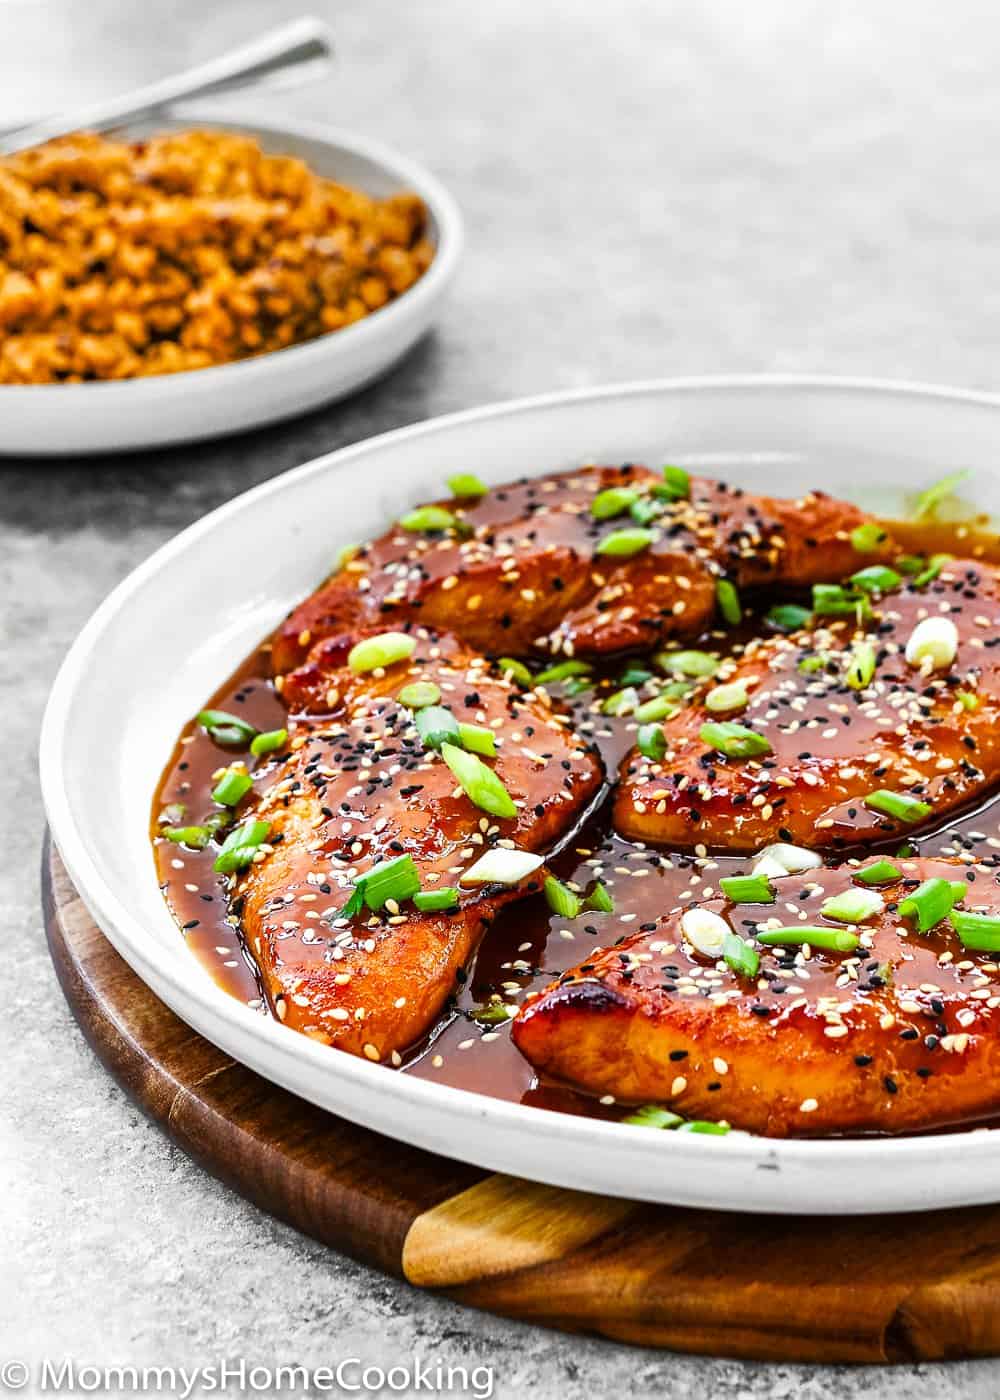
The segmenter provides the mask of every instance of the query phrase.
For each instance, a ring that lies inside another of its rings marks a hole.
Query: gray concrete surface
[[[551,388],[659,374],[726,370],[830,370],[998,387],[1000,181],[996,181],[1000,24],[987,1],[851,3],[598,3],[594,0],[311,0],[337,29],[342,65],[331,82],[257,104],[268,115],[292,111],[375,133],[428,162],[452,188],[468,217],[469,254],[440,329],[380,386],[296,423],[221,443],[135,458],[0,464],[4,764],[2,894],[6,951],[0,1107],[0,1353],[7,1357],[74,1356],[83,1362],[194,1365],[223,1356],[318,1365],[351,1354],[379,1363],[420,1357],[495,1366],[499,1395],[738,1397],[993,1397],[1000,1385],[1000,1362],[886,1370],[759,1366],[646,1352],[507,1323],[419,1294],[335,1255],[262,1215],[200,1172],[147,1124],[93,1060],[62,1003],[43,948],[36,871],[43,821],[35,777],[36,733],[47,689],[63,652],[105,591],[173,532],[239,491],[332,447],[457,407]],[[0,124],[166,72],[291,13],[281,0],[0,1]]]

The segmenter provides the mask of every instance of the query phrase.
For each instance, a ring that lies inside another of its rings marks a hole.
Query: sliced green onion
[[[614,913],[614,900],[604,885],[599,880],[584,900],[583,908],[588,911],[607,913]]]
[[[768,946],[779,945],[808,945],[841,952],[852,952],[860,945],[860,939],[858,935],[846,929],[814,927],[798,925],[797,926],[773,928],[758,932],[756,936],[758,941]]]
[[[507,657],[500,657],[496,664],[503,675],[510,675],[519,685],[531,687],[534,683],[531,671],[519,660]]]
[[[601,491],[594,496],[591,505],[591,514],[593,518],[601,520],[613,518],[626,512],[634,502],[638,501],[640,495],[635,489],[627,487],[613,487]]]
[[[772,747],[765,737],[746,727],[737,723],[724,721],[718,722],[713,721],[702,725],[699,734],[701,742],[728,757],[737,758],[749,758],[772,753]]]
[[[227,769],[212,790],[211,796],[215,802],[234,808],[252,788],[253,780],[245,768],[233,766]]]
[[[450,710],[440,706],[434,705],[423,708],[416,712],[414,721],[418,733],[425,748],[439,750],[445,742],[459,743],[459,724]]]
[[[963,470],[945,476],[920,493],[917,499],[913,518],[917,520],[933,519],[938,506],[954,494],[955,488],[971,476],[971,471]]]
[[[867,641],[860,641],[853,644],[848,660],[845,676],[848,687],[862,691],[870,685],[875,675],[877,655],[874,645]]]
[[[564,696],[568,698],[573,698],[593,688],[595,683],[592,677],[570,677],[564,684]]]
[[[460,876],[460,885],[493,884],[516,885],[533,873],[543,864],[543,857],[526,851],[498,846],[489,850]]]
[[[912,586],[916,588],[922,587],[936,579],[945,563],[949,562],[951,556],[941,553],[932,556],[925,567],[912,578]]]
[[[392,665],[409,658],[416,648],[416,642],[413,637],[401,632],[387,632],[363,639],[352,648],[348,656],[348,667],[356,674],[361,674]]]
[[[972,950],[993,952],[1000,950],[1000,918],[982,913],[953,911],[948,919],[964,946]]]
[[[894,853],[895,857],[899,859],[907,859],[916,856],[918,853],[917,849],[912,842],[903,842]]]
[[[159,818],[160,824],[171,825],[175,825],[180,823],[183,819],[187,810],[186,804],[181,802],[173,802],[164,807],[160,814]]]
[[[972,692],[961,690],[955,692],[955,698],[964,710],[969,711],[973,711],[977,709],[980,703],[977,695]]]
[[[535,684],[545,684],[558,682],[573,677],[587,675],[591,672],[592,668],[590,664],[577,660],[565,660],[545,669],[534,677]]]
[[[412,901],[415,907],[421,912],[439,912],[448,911],[458,906],[459,902],[459,892],[457,888],[451,887],[442,887],[434,890],[420,890],[412,896]]]
[[[923,556],[911,555],[901,555],[894,560],[895,566],[904,575],[914,575],[920,573],[926,566],[926,560]]]
[[[361,886],[364,903],[374,912],[381,910],[390,899],[397,904],[413,898],[420,890],[420,878],[412,856],[402,855],[375,865],[361,876],[356,883]]]
[[[673,465],[664,465],[662,469],[663,481],[663,486],[670,494],[668,498],[674,500],[689,499],[691,490],[689,473],[683,468]]]
[[[364,906],[364,881],[360,878],[353,886],[347,900],[337,913],[337,919],[350,919],[359,914]]]
[[[416,681],[406,685],[398,692],[397,699],[400,704],[412,710],[419,710],[438,704],[441,698],[441,690],[436,683],[428,681]]]
[[[196,717],[196,721],[215,742],[226,745],[247,744],[255,737],[258,732],[255,727],[238,716],[220,710],[202,710]]]
[[[733,583],[727,579],[718,579],[716,583],[716,600],[719,611],[724,621],[730,625],[738,625],[742,619],[742,608],[738,591]]]
[[[270,830],[270,822],[251,819],[234,829],[226,839],[212,867],[216,873],[229,874],[244,868],[250,865],[258,848],[265,842]]]
[[[813,674],[823,670],[828,663],[828,657],[824,654],[813,654],[805,657],[798,663],[798,670],[804,674]]]
[[[722,956],[726,938],[732,931],[726,920],[715,912],[698,906],[686,909],[679,921],[680,930],[685,939],[702,955],[716,960]]]
[[[762,873],[775,874],[799,874],[811,869],[821,868],[823,864],[822,856],[807,848],[784,842],[776,842],[768,845],[758,853],[757,862],[765,861],[780,868],[774,871],[766,870]],[[760,873],[755,863],[752,873]]]
[[[475,475],[471,473],[459,473],[447,478],[447,484],[450,490],[455,497],[467,499],[477,499],[486,496],[490,489]]]
[[[930,815],[933,810],[931,804],[907,794],[884,790],[876,790],[863,798],[864,805],[872,810],[889,816],[900,821],[910,823],[919,821]]]
[[[399,525],[405,530],[416,533],[430,533],[448,530],[458,523],[457,517],[446,508],[433,505],[427,505],[413,510],[399,520]]]
[[[728,899],[734,903],[773,903],[776,897],[774,889],[766,875],[762,874],[752,874],[745,876],[733,876],[720,879],[719,886]]]
[[[332,570],[332,574],[337,574],[343,569],[345,565],[358,555],[362,547],[357,544],[353,543],[342,546],[338,551],[334,559]]]
[[[445,742],[441,747],[442,757],[465,793],[476,806],[500,818],[512,818],[517,816],[517,809],[510,795],[498,776],[473,753],[469,753],[451,743]]]
[[[516,1007],[509,1007],[501,1001],[491,1001],[485,1005],[474,1008],[470,1014],[473,1021],[481,1025],[501,1025],[512,1019],[516,1012]]]
[[[632,687],[627,687],[613,693],[604,700],[601,707],[603,713],[608,715],[619,716],[632,713],[640,702],[638,692]]]
[[[947,880],[940,878],[927,879],[898,903],[898,912],[902,918],[916,918],[918,931],[925,932],[945,918],[951,911],[954,905],[964,899],[967,887],[964,882]]]
[[[182,827],[165,827],[161,829],[161,835],[171,842],[188,846],[195,849],[204,849],[208,844],[212,833],[207,826],[191,825]]]
[[[860,620],[867,620],[871,615],[871,606],[868,596],[863,593],[856,593],[834,584],[815,584],[812,589],[813,611],[817,616],[856,617]]]
[[[716,686],[705,695],[704,702],[705,708],[714,713],[732,713],[745,709],[750,702],[745,682],[741,680]]]
[[[667,747],[666,736],[660,724],[650,723],[641,726],[638,731],[637,738],[637,746],[641,754],[652,761],[659,762],[664,757]]]
[[[873,553],[887,540],[888,536],[885,530],[875,522],[866,522],[852,530],[850,534],[850,542],[855,551],[859,553]]]
[[[732,1130],[728,1123],[703,1120],[690,1120],[683,1123],[677,1128],[677,1132],[683,1132],[710,1135],[728,1135]]]
[[[638,705],[634,711],[634,717],[641,724],[646,724],[654,721],[658,721],[671,717],[678,712],[679,705],[667,695],[660,694]]]
[[[486,727],[470,724],[458,721],[458,738],[461,745],[467,751],[495,758],[497,751],[494,731]]]
[[[582,908],[582,901],[578,895],[557,879],[550,876],[545,879],[543,887],[545,897],[549,907],[556,915],[567,918],[572,919],[578,916]]]
[[[760,965],[760,957],[756,950],[745,940],[733,932],[728,932],[723,940],[722,958],[734,972],[749,978],[756,978]]]
[[[637,524],[645,526],[650,524],[662,515],[664,510],[663,505],[646,497],[641,497],[629,505],[629,513],[631,517]]]
[[[684,1122],[681,1116],[659,1105],[653,1104],[646,1104],[619,1120],[623,1124],[663,1130],[673,1129]]]
[[[811,610],[796,604],[780,604],[772,607],[766,614],[766,622],[782,631],[793,632],[808,626],[812,616]]]
[[[710,677],[716,673],[720,664],[719,658],[707,652],[698,650],[659,651],[654,660],[663,669],[672,673],[694,678]]]
[[[618,684],[622,687],[633,687],[641,685],[652,678],[653,672],[640,666],[629,664],[618,678]]]
[[[653,542],[655,537],[649,529],[636,526],[614,531],[601,540],[595,549],[595,553],[600,556],[631,557],[647,549]]]
[[[819,910],[823,916],[834,921],[851,924],[861,923],[883,912],[885,905],[883,897],[876,890],[851,888],[824,899]]]
[[[851,575],[850,581],[855,588],[867,593],[883,593],[897,588],[902,582],[901,576],[895,570],[884,565],[877,564],[865,568]]]
[[[251,754],[256,757],[260,757],[280,749],[286,745],[288,738],[288,731],[284,728],[259,733],[252,741],[250,747]]]
[[[902,878],[902,871],[891,862],[885,859],[881,859],[868,866],[854,872],[853,879],[867,885],[878,885],[892,883]]]

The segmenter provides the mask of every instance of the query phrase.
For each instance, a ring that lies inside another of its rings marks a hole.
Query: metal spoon
[[[328,27],[318,18],[305,15],[219,57],[175,75],[157,81],[125,95],[50,117],[0,133],[0,154],[10,154],[81,129],[103,131],[131,121],[152,117],[174,102],[196,96],[213,95],[253,85],[273,87],[285,84],[294,69],[293,80],[316,76],[327,68],[333,54],[333,39]]]

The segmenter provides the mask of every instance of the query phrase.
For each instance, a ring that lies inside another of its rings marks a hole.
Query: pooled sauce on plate
[[[752,855],[715,855],[701,848],[684,855],[623,840],[610,829],[611,789],[547,864],[556,877],[585,889],[599,878],[614,898],[613,913],[583,913],[571,920],[553,914],[540,894],[508,905],[490,928],[467,975],[460,979],[455,996],[428,1034],[406,1054],[398,1071],[501,1098],[594,1117],[619,1118],[632,1110],[542,1079],[510,1041],[510,1020],[496,1014],[499,1001],[513,1013],[530,993],[540,991],[566,970],[584,961],[590,948],[606,947],[672,909],[717,895],[720,877],[749,871]],[[191,949],[220,987],[266,1014],[270,1014],[252,958],[242,944],[237,918],[231,914],[213,863],[218,849],[194,850],[159,839],[153,848],[165,897]],[[193,723],[186,727],[162,779],[152,810],[152,836],[158,836],[168,809],[183,805],[182,822],[196,822],[212,809],[213,776],[235,756]],[[600,703],[621,685],[622,673],[631,668],[654,670],[639,657],[595,667],[590,685],[574,694],[578,682],[552,684],[550,694],[573,715],[574,729],[597,745],[611,778],[635,741],[636,719],[603,714]],[[924,856],[972,854],[987,867],[1000,865],[1000,793],[961,813],[909,841],[915,853]],[[210,707],[238,714],[259,731],[316,723],[307,717],[293,722],[269,678],[269,651],[264,647],[253,654],[211,700]],[[969,540],[956,537],[956,528],[937,525],[925,531],[908,528],[906,543],[912,549],[969,553]],[[726,655],[761,630],[752,617],[742,629],[711,632],[686,644]],[[810,982],[810,996],[836,995],[836,965],[818,966]],[[860,851],[831,854],[830,863],[852,854],[892,854],[901,844],[898,836]],[[1000,559],[1000,547],[978,536],[976,557]],[[842,750],[849,755],[853,736],[845,729]]]

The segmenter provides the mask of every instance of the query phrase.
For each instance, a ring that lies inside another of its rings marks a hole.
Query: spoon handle
[[[80,129],[103,131],[123,123],[153,116],[170,104],[183,99],[225,92],[252,85],[270,84],[269,80],[286,78],[291,69],[300,77],[305,66],[327,67],[333,53],[333,40],[327,25],[313,16],[304,16],[205,63],[120,96],[60,114],[0,134],[0,154],[9,154]]]

